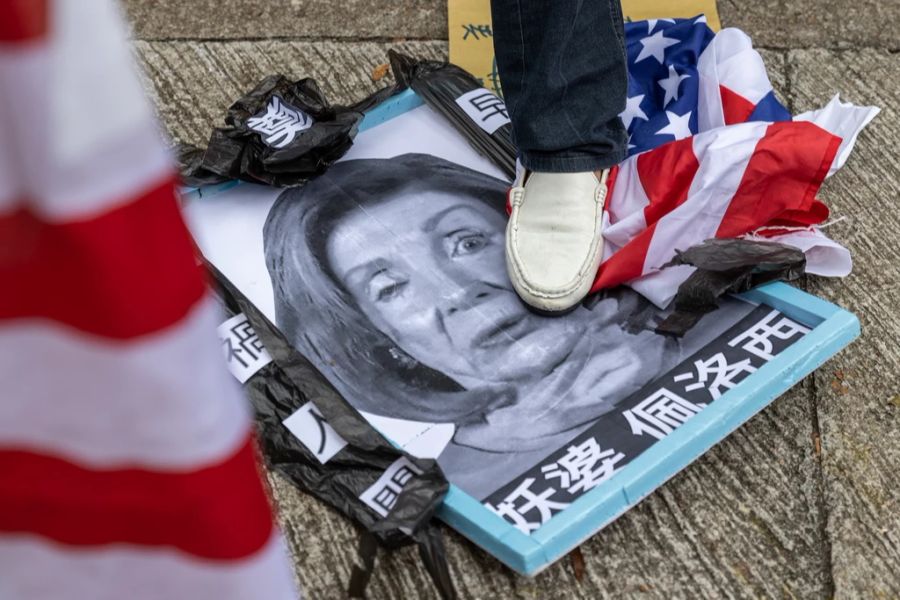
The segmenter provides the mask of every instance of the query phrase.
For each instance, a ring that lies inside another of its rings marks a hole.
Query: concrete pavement
[[[794,113],[823,105],[836,92],[854,103],[879,105],[885,110],[861,136],[848,166],[826,183],[822,196],[836,217],[847,216],[829,232],[854,252],[855,272],[842,281],[808,280],[806,288],[857,313],[864,327],[861,339],[582,547],[586,570],[580,582],[566,559],[532,580],[518,576],[448,529],[450,565],[463,598],[768,597],[805,598],[900,597],[900,243],[900,152],[900,2],[868,0],[720,1],[722,24],[743,27],[761,49],[777,92]],[[447,56],[445,0],[346,0],[339,3],[316,0],[125,0],[147,81],[165,127],[175,139],[202,144],[231,101],[265,75],[279,70],[292,77],[314,76],[334,103],[356,100],[385,82],[372,82],[371,74],[391,46],[417,56],[435,58]],[[308,598],[342,598],[355,555],[357,530],[334,512],[271,474],[282,525],[290,544],[299,578]],[[412,548],[383,557],[370,587],[371,598],[424,598],[433,594],[430,581]]]

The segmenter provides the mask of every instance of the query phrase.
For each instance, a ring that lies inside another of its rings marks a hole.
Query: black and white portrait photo
[[[458,139],[444,145],[437,134],[406,144],[402,140],[425,137],[395,124],[393,134],[376,137],[390,122],[359,134],[360,149],[301,187],[280,190],[242,185],[243,201],[219,201],[216,217],[207,205],[191,213],[192,227],[205,254],[272,319],[291,344],[309,359],[351,404],[366,415],[424,424],[417,437],[438,426],[448,433],[436,455],[449,480],[478,499],[485,498],[562,447],[635,392],[714,340],[755,309],[754,305],[730,298],[680,340],[656,334],[653,330],[665,314],[627,287],[600,294],[563,317],[545,317],[528,310],[512,289],[504,263],[505,195],[509,183],[487,169],[478,169],[476,159],[455,160],[456,155],[475,153]],[[405,127],[425,127],[436,115],[419,115]],[[267,198],[256,203],[247,200],[253,193]],[[435,124],[441,136],[457,135]],[[380,141],[391,147],[378,151]]]

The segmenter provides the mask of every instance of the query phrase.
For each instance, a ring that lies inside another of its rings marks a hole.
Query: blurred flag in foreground
[[[221,318],[197,261],[177,204],[173,172],[134,70],[116,7],[107,0],[1,0],[0,5],[0,280],[3,286],[0,296],[0,599],[241,598],[294,599],[292,576],[256,464],[250,415],[237,384],[226,371],[215,330]]]

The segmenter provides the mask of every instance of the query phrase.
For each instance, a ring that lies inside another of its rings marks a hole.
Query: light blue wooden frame
[[[810,332],[720,397],[696,416],[650,447],[615,475],[574,502],[528,536],[483,506],[475,499],[452,485],[438,516],[454,528],[519,573],[533,575],[565,555],[652,492],[854,340],[860,333],[859,321],[853,314],[830,303],[783,283],[772,283],[746,293],[741,297],[777,308],[787,316],[812,328]]]
[[[741,297],[776,308],[790,318],[810,327],[811,331],[690,420],[646,450],[615,475],[574,502],[530,535],[526,535],[482,505],[479,501],[452,484],[437,516],[515,571],[525,575],[534,575],[572,550],[652,492],[846,346],[860,334],[859,321],[853,314],[828,302],[783,283],[771,283],[747,293]],[[361,123],[360,131],[372,128],[424,103],[412,90],[407,90],[369,111]],[[182,190],[186,195],[215,193],[237,184],[230,182],[209,188]]]

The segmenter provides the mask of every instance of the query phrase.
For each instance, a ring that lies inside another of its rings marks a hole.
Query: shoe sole
[[[530,312],[539,316],[552,318],[555,317],[562,317],[572,313],[583,303],[583,299],[577,302],[573,305],[567,308],[557,311],[541,309],[530,304],[521,298],[522,304]]]

